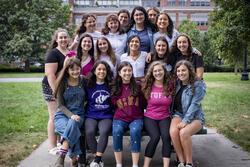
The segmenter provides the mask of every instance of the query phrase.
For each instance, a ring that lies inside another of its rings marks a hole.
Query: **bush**
[[[24,72],[24,69],[19,67],[12,67],[8,65],[4,64],[0,64],[0,72]],[[44,72],[44,67],[40,67],[30,66],[30,72],[37,72],[41,73],[39,72]]]

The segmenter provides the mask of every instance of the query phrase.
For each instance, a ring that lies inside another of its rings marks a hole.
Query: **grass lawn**
[[[33,149],[43,141],[46,139],[46,124],[48,116],[45,104],[41,92],[41,83],[0,83],[0,88],[1,92],[0,99],[0,137],[0,166],[4,167],[9,166],[17,166],[18,162],[20,161],[30,154]]]
[[[0,78],[28,78],[39,77],[43,77],[44,75],[44,73],[0,73]]]
[[[223,134],[231,140],[235,142],[241,146],[246,151],[250,152],[250,90],[250,81],[241,81],[240,79],[241,75],[235,75],[232,73],[208,73],[204,76],[207,87],[207,93],[205,99],[203,103],[203,108],[205,112],[206,116],[206,125],[212,127],[217,128],[218,132]]]
[[[41,83],[0,83],[0,91],[1,89],[0,101],[0,166],[15,166],[23,159],[44,140],[46,139],[46,128],[48,116],[46,106],[41,93]],[[217,129],[219,133],[223,134],[233,141],[237,143],[250,153],[250,92],[250,81],[240,81],[240,75],[236,76],[232,73],[208,73],[204,76],[207,86],[207,94],[203,103],[203,108],[206,115],[206,125]]]

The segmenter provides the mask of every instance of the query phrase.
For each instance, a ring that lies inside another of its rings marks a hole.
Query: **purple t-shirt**
[[[116,108],[115,111],[114,119],[118,119],[122,120],[126,122],[131,122],[134,120],[143,118],[142,94],[141,93],[137,96],[132,96],[131,93],[130,89],[128,84],[123,84],[122,87],[122,92],[120,96],[116,97],[112,97],[112,102]],[[140,90],[139,87],[138,90]]]
[[[148,117],[155,120],[161,120],[166,118],[170,116],[170,107],[172,102],[172,98],[171,96],[167,96],[167,98],[164,94],[164,90],[163,87],[158,87],[154,85],[153,84],[151,92],[150,97],[148,100],[148,104],[146,112],[144,114],[145,117]]]

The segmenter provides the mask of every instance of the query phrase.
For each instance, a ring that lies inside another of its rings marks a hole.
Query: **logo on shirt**
[[[96,108],[100,108],[105,109],[103,108],[107,108],[110,106],[106,103],[108,102],[104,102],[110,97],[110,93],[108,91],[104,90],[99,90],[95,91],[92,95],[91,98],[95,99],[95,104],[96,102],[95,106]]]

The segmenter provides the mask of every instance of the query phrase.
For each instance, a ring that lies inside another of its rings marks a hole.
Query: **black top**
[[[47,63],[58,63],[57,71],[56,72],[56,76],[58,73],[63,67],[64,62],[65,58],[65,56],[56,48],[55,48],[51,50],[48,54],[45,61],[45,65]],[[47,76],[45,76],[43,80],[44,83],[47,84],[48,84]]]
[[[198,54],[194,53],[193,52],[191,56],[188,60],[187,56],[183,55],[182,54],[182,53],[178,51],[178,52],[173,54],[172,59],[171,61],[173,61],[169,64],[173,64],[175,68],[175,65],[178,61],[183,60],[187,60],[191,62],[192,62],[192,64],[196,72],[196,69],[200,67],[204,67],[204,65],[203,56],[199,56]]]
[[[181,113],[183,112],[182,109],[182,104],[181,100],[183,91],[187,86],[188,85],[182,85],[181,83],[181,87],[177,93],[174,100],[174,112],[177,111]]]

